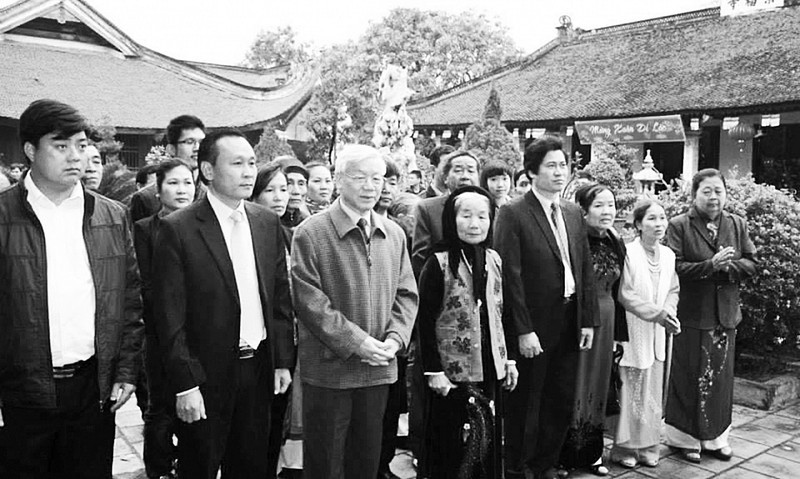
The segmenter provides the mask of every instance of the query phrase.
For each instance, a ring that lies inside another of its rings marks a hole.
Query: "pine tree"
[[[492,86],[482,119],[467,128],[462,147],[476,154],[482,165],[491,160],[497,160],[507,162],[515,172],[521,165],[521,156],[518,141],[500,122],[502,112],[499,94],[496,89]]]

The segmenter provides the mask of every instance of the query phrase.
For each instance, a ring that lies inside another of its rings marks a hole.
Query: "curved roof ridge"
[[[631,22],[588,30],[581,30],[581,37],[586,36],[596,36],[615,33],[627,33],[638,30],[665,24],[672,24],[719,18],[720,14],[720,7],[710,7],[710,8],[675,14]]]

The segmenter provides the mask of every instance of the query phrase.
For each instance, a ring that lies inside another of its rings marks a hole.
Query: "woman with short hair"
[[[734,376],[734,363],[736,328],[742,318],[739,300],[739,284],[755,273],[755,247],[749,236],[745,218],[724,211],[727,195],[726,181],[717,169],[704,169],[695,174],[692,181],[692,206],[687,213],[677,216],[671,222],[666,242],[676,255],[676,268],[681,281],[681,290],[678,313],[685,332],[675,339],[673,360],[666,410],[666,444],[679,448],[686,461],[701,462],[701,451],[726,462],[733,455],[728,438],[731,426]]]

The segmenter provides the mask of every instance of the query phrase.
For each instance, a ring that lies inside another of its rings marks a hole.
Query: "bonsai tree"
[[[518,141],[501,123],[502,110],[499,95],[496,89],[492,88],[481,120],[469,126],[466,131],[462,147],[474,153],[483,164],[490,160],[506,161],[514,171],[519,169],[521,162],[521,156]]]
[[[294,156],[294,152],[288,142],[277,135],[275,131],[276,122],[269,122],[264,128],[258,142],[254,147],[257,163],[259,166],[269,162],[275,158],[282,155],[287,155]]]

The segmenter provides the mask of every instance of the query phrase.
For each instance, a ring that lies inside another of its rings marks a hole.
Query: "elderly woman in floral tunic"
[[[440,479],[500,478],[502,473],[500,458],[501,437],[494,414],[500,386],[514,389],[518,375],[515,361],[509,360],[502,322],[502,275],[499,255],[487,245],[490,234],[493,212],[492,199],[484,189],[467,185],[455,191],[446,202],[442,217],[444,240],[437,252],[427,260],[420,277],[420,305],[418,320],[423,365],[430,389],[434,391],[427,428],[425,470],[423,476]]]

